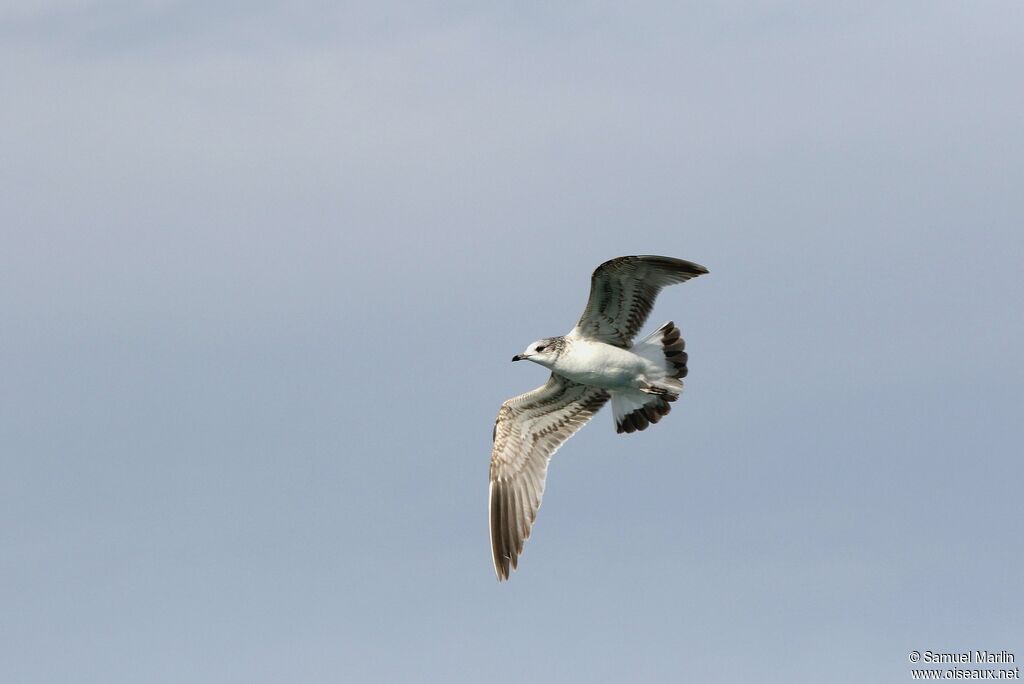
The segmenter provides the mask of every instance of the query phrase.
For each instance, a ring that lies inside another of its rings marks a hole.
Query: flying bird
[[[593,272],[588,302],[578,324],[565,336],[538,339],[511,360],[529,360],[553,371],[545,385],[503,402],[494,425],[489,492],[490,537],[494,567],[499,581],[508,579],[529,536],[541,502],[549,460],[556,450],[585,424],[610,398],[617,433],[633,433],[661,420],[680,395],[687,372],[687,356],[679,329],[670,321],[634,345],[632,341],[646,321],[661,288],[708,273],[706,267],[684,260],[661,256],[622,256],[603,263]]]

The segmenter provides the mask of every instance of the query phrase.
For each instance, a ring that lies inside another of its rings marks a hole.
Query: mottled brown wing
[[[572,382],[554,373],[544,386],[509,400],[502,405],[496,421],[490,468],[489,506],[490,518],[490,535],[494,566],[499,581],[507,579],[522,551],[541,503],[549,458],[566,440],[578,431],[609,398],[607,391]]]
[[[704,266],[687,261],[669,257],[648,255],[618,257],[602,264],[593,273],[589,299],[583,314],[573,332],[582,337],[594,339],[627,349],[651,312],[656,297],[663,287],[682,282],[709,272]]]

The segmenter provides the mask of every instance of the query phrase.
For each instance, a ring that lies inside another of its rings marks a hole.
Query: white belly
[[[600,342],[585,340],[574,340],[560,356],[552,370],[572,380],[583,384],[610,389],[634,388],[638,387],[646,369],[647,361],[633,352]]]

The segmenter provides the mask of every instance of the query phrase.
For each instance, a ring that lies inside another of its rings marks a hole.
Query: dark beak
[[[513,362],[523,360],[525,357],[522,356],[517,354],[518,355],[513,356],[512,360]]]

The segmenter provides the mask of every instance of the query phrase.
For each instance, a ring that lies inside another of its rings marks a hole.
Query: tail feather
[[[631,392],[612,392],[612,405],[617,431],[629,433],[646,429],[650,424],[658,422],[671,411],[670,403],[678,399],[683,387],[682,379],[686,377],[688,356],[685,350],[685,343],[678,328],[670,321],[635,345],[633,351],[652,363],[653,367],[651,374],[647,376],[648,386]]]
[[[671,321],[664,326],[658,332],[664,331],[661,342],[666,362],[672,366],[672,377],[679,379],[686,377],[688,371],[687,366],[688,355],[685,351],[685,342],[681,336],[680,330]]]
[[[670,321],[636,344],[633,351],[656,364],[662,368],[667,378],[681,379],[686,377],[688,356],[685,350],[685,342],[674,322]]]
[[[677,399],[678,395],[652,395],[636,392],[613,392],[611,400],[617,433],[630,433],[646,429],[649,425],[658,423],[671,409],[670,403]]]

